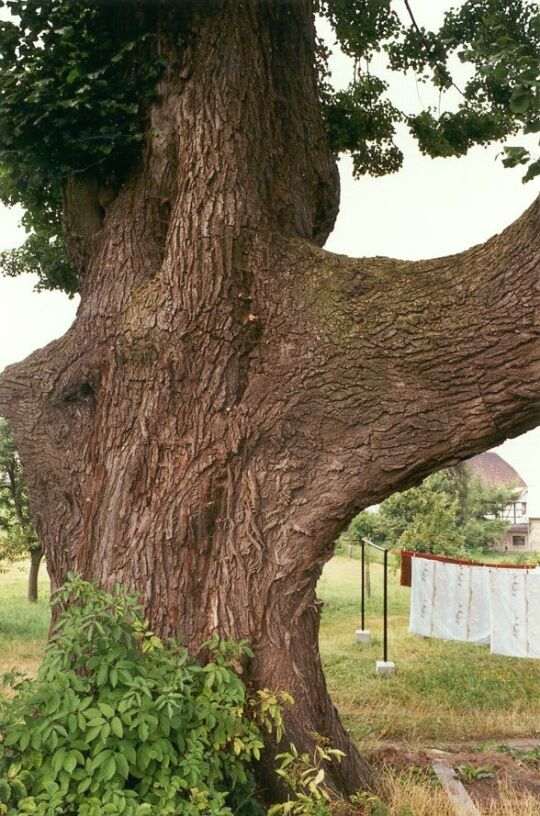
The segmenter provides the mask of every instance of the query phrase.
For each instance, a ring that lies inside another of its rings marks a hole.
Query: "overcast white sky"
[[[431,160],[422,156],[405,132],[400,132],[400,142],[405,153],[405,165],[400,173],[380,179],[352,180],[350,160],[342,159],[340,163],[342,190],[341,208],[336,227],[327,244],[330,250],[356,256],[384,255],[412,259],[429,258],[457,252],[482,241],[506,227],[530,204],[539,192],[539,184],[521,184],[521,170],[505,170],[497,157],[500,147],[474,149],[467,157],[460,159]],[[0,277],[0,370],[64,333],[75,316],[77,301],[59,293],[33,291],[35,281],[28,278],[8,279]],[[506,442],[496,450],[515,467],[529,486],[531,515],[540,515],[540,427],[522,436]],[[401,104],[420,109],[431,99],[428,90],[409,77],[393,81],[392,97]],[[20,212],[0,207],[0,250],[16,246],[25,235],[18,225]],[[415,0],[414,7],[418,21],[427,26],[436,24],[444,9],[452,5],[444,0]],[[334,80],[343,86],[348,80],[350,65],[346,57],[336,54],[332,62]]]

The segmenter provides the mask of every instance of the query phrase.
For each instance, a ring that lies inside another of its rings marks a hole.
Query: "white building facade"
[[[510,524],[507,533],[499,540],[494,543],[494,549],[500,552],[525,553],[535,551],[540,551],[540,518],[530,518],[528,514],[528,502],[527,485],[515,469],[496,453],[492,452],[486,452],[472,458],[466,464],[468,469],[472,474],[492,487],[515,487],[515,499],[507,505],[500,516]]]

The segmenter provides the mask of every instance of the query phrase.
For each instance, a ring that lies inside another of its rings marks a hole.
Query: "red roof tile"
[[[484,452],[472,458],[465,463],[466,467],[476,476],[480,478],[491,486],[503,486],[514,485],[526,489],[527,485],[514,468],[510,465],[500,456],[496,453],[492,452]]]

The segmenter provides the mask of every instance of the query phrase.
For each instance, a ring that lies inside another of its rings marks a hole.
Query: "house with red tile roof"
[[[540,550],[540,519],[529,517],[527,508],[528,504],[527,485],[517,471],[497,453],[489,451],[478,455],[472,458],[465,463],[470,474],[480,479],[489,486],[496,487],[514,487],[514,499],[503,510],[501,516],[508,522],[509,526],[507,533],[498,541],[493,544],[497,551],[514,552],[529,552],[536,549]]]

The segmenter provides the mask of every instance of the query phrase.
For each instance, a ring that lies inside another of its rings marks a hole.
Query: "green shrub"
[[[367,791],[359,791],[348,799],[336,798],[327,783],[326,770],[331,762],[340,762],[345,755],[342,751],[330,747],[325,739],[319,735],[315,735],[316,739],[312,754],[298,752],[297,748],[291,743],[289,751],[278,755],[279,765],[276,772],[283,781],[289,793],[287,801],[273,805],[268,812],[268,816],[389,816],[389,811],[379,797]]]
[[[330,816],[329,805],[331,794],[326,785],[324,764],[334,760],[340,761],[344,755],[341,751],[327,747],[321,739],[316,743],[312,756],[306,753],[299,753],[294,744],[290,744],[290,750],[275,757],[281,762],[276,772],[281,777],[290,793],[287,801],[272,806],[268,812],[268,816]]]
[[[232,662],[249,651],[245,644],[235,645],[214,640],[207,644],[212,660],[202,667],[176,642],[162,643],[149,629],[134,599],[119,588],[112,595],[73,576],[54,600],[64,606],[36,680],[12,676],[9,681],[17,693],[0,706],[0,813],[9,816],[31,813],[41,816],[116,816],[225,814],[257,812],[250,764],[259,758],[263,742],[260,726],[281,728],[279,697],[263,691],[249,701],[244,685],[232,668]]]

